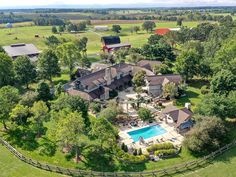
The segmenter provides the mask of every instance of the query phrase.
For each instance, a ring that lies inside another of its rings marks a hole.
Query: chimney
[[[111,68],[109,67],[105,69],[105,75],[104,79],[107,81],[107,85],[110,85],[112,81],[112,77]]]

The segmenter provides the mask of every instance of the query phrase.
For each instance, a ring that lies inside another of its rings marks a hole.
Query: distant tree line
[[[33,21],[35,24],[36,25],[40,26],[44,26],[59,25],[57,26],[61,25],[65,25],[65,21],[64,20],[59,18],[55,16],[44,15],[44,16],[41,15],[40,17],[33,19]]]
[[[8,14],[0,13],[0,24],[5,23],[13,23],[22,22],[31,21],[31,19],[29,18],[24,17],[19,15],[15,15],[12,13]]]

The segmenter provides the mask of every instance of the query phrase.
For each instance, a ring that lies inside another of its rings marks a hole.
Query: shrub
[[[90,109],[93,111],[91,112],[98,113],[101,111],[101,105],[98,103],[92,102],[90,105]]]
[[[124,145],[124,150],[123,148],[124,152],[128,152],[128,146],[126,145]]]
[[[141,108],[138,110],[138,114],[139,118],[145,121],[152,120],[152,118],[153,118],[150,110],[145,108]]]
[[[147,148],[148,153],[149,152],[153,152],[157,150],[163,150],[174,149],[174,145],[171,143],[163,143],[161,144],[155,144]]]
[[[209,93],[209,88],[208,90],[207,86],[202,86],[201,88],[201,92],[204,96],[205,95]]]
[[[170,155],[176,154],[176,150],[174,149],[168,149],[164,150],[158,150],[154,152],[156,153],[154,153],[156,156],[163,155],[165,156]]]
[[[125,153],[121,159],[123,161],[126,163],[142,163],[148,160],[148,156],[144,155],[137,155],[137,156],[126,153]]]
[[[133,154],[135,156],[139,155],[138,154],[137,149],[134,149]]]
[[[142,155],[142,150],[143,149],[139,148],[138,153],[138,155]]]

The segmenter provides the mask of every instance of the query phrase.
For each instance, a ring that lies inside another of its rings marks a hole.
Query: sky
[[[148,5],[148,4],[157,6],[162,7],[166,7],[187,6],[224,6],[229,5],[236,6],[236,0],[121,0],[117,1],[111,0],[0,0],[0,8],[3,7],[27,7],[48,6],[55,6],[55,7],[59,5],[71,6],[76,5],[76,7],[83,6],[83,7],[87,5],[90,6],[98,5],[101,6],[111,6],[116,4],[119,5],[123,6],[128,5],[135,5],[139,6],[143,4]]]

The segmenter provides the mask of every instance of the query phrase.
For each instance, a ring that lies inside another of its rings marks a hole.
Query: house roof
[[[156,29],[155,32],[155,34],[161,35],[165,35],[169,32],[172,31],[168,28],[159,28],[161,29]]]
[[[159,65],[163,64],[159,61],[153,60],[142,60],[138,62],[137,65],[141,67],[145,68],[151,71],[152,71],[155,65]]]
[[[11,57],[26,56],[32,55],[36,55],[40,53],[38,49],[32,44],[13,44],[9,46],[3,46],[3,48],[7,54]]]
[[[105,36],[101,38],[101,41],[106,45],[110,45],[117,44],[121,43],[120,37],[118,36]]]
[[[180,75],[174,74],[165,74],[167,75],[162,75],[146,76],[146,78],[150,86],[160,85],[164,85],[171,82],[176,84],[180,84],[182,80],[182,77]]]
[[[104,69],[100,70],[92,73],[86,76],[84,76],[76,80],[77,81],[81,83],[83,85],[88,87],[88,89],[92,89],[97,87],[98,84],[106,82],[105,81],[104,76],[105,78],[105,72],[107,68]],[[107,67],[111,69],[111,73],[112,79],[116,78],[117,74],[120,73],[126,73],[130,71],[132,71],[132,66],[128,64],[124,63],[121,63],[110,67]]]
[[[176,121],[176,126],[174,126],[178,128],[181,124],[182,124],[191,118],[193,113],[189,110],[186,108],[178,109],[177,107],[173,106],[169,106],[165,108],[162,112],[162,114],[168,115],[172,118],[175,123]]]

